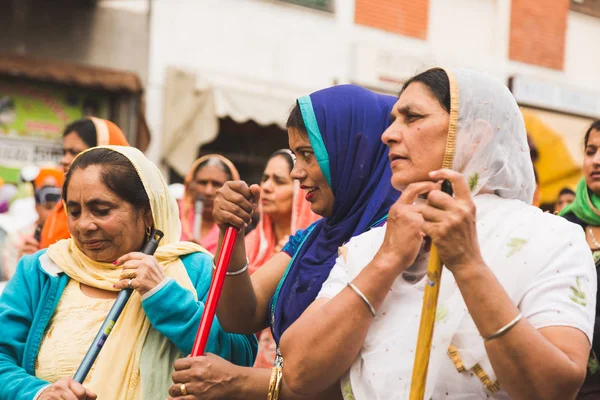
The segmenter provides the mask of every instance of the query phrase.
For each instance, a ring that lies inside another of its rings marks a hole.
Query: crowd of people
[[[600,123],[595,121],[585,135],[583,177],[575,190],[562,189],[553,215],[534,206],[536,179],[523,118],[511,92],[497,79],[475,70],[433,68],[408,79],[397,97],[378,94],[356,85],[338,85],[298,98],[287,119],[289,149],[276,150],[268,159],[258,185],[245,182],[232,161],[216,153],[196,159],[185,178],[183,195],[177,200],[159,170],[143,153],[129,145],[121,129],[109,121],[89,116],[64,127],[62,169],[42,169],[32,183],[37,220],[5,239],[1,276],[9,278],[0,298],[0,400],[166,399],[409,399],[425,289],[439,282],[427,273],[429,258],[438,253],[443,267],[424,399],[600,399],[599,343],[596,264],[600,258]],[[216,256],[221,254],[225,229],[239,229],[204,356],[189,357],[211,284]],[[121,289],[134,291],[84,382],[72,379]],[[153,256],[140,252],[156,228],[165,234]],[[451,183],[452,193],[442,189],[442,181]]]

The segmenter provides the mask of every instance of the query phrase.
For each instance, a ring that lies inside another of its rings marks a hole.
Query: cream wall
[[[223,80],[256,82],[260,85],[290,88],[290,93],[305,93],[337,83],[354,82],[392,92],[397,90],[399,83],[380,83],[377,76],[394,74],[398,81],[428,66],[438,64],[473,67],[490,72],[505,82],[512,74],[531,75],[553,82],[572,85],[600,93],[600,75],[597,68],[600,63],[600,52],[594,50],[600,37],[600,19],[570,12],[568,24],[565,71],[557,71],[508,61],[508,40],[510,17],[510,0],[431,0],[428,40],[423,41],[400,36],[354,24],[354,0],[337,0],[335,15],[269,0],[155,0],[151,2],[149,74],[147,93],[147,118],[154,136],[149,156],[158,162],[158,137],[161,131],[165,72],[167,67],[176,66],[192,70],[203,76],[218,76]],[[290,106],[295,99],[290,95]]]

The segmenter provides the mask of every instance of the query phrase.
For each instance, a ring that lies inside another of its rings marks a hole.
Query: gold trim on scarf
[[[477,376],[484,386],[489,393],[493,394],[501,390],[501,386],[498,380],[492,381],[490,377],[485,372],[478,362],[470,369]],[[453,363],[458,372],[461,373],[467,371],[467,370],[457,349],[453,344],[450,344],[447,354]]]
[[[447,74],[450,86],[450,112],[448,133],[446,143],[446,148],[443,161],[442,168],[452,169],[454,156],[455,155],[456,137],[458,128],[459,112],[459,90],[457,81],[453,73],[447,69],[443,69]]]

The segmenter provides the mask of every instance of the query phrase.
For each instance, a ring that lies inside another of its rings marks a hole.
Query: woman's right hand
[[[440,187],[440,183],[430,182],[428,181],[415,183],[408,185],[394,205],[390,208],[386,228],[384,240],[378,252],[375,257],[382,261],[381,265],[389,266],[398,275],[403,272],[414,263],[420,251],[425,234],[421,230],[424,220],[420,212],[422,205],[414,204],[418,196]]]
[[[95,400],[98,396],[87,389],[70,377],[66,377],[60,379],[46,388],[37,399],[40,400]]]
[[[243,181],[228,181],[217,191],[213,206],[213,218],[221,230],[225,230],[228,226],[232,226],[240,230],[251,224],[253,211],[258,203],[260,196],[260,187],[256,184],[249,186]]]

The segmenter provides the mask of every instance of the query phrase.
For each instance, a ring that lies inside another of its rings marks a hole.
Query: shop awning
[[[284,129],[288,115],[296,99],[315,90],[308,88],[297,88],[266,82],[233,77],[212,72],[202,73],[169,67],[165,84],[164,115],[162,134],[161,159],[183,177],[196,157],[199,146],[214,140],[218,134],[219,118],[229,117],[240,124],[252,120],[261,125],[276,125]]]
[[[42,59],[28,56],[0,53],[0,75],[11,76],[17,78],[24,78],[86,88],[115,92],[141,93],[143,89],[142,83],[136,73],[132,72],[115,70],[56,60]]]

